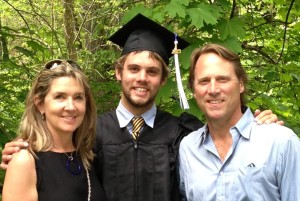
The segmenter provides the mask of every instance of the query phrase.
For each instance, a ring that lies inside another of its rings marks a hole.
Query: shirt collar
[[[252,124],[254,121],[254,117],[250,109],[251,108],[247,108],[247,109],[244,113],[240,120],[238,121],[236,125],[231,128],[232,129],[237,129],[238,131],[244,138],[249,139],[250,137],[251,132]]]
[[[123,128],[127,126],[131,121],[134,116],[131,112],[126,109],[124,105],[120,101],[118,106],[116,110],[116,113],[118,120],[120,128]],[[143,118],[145,122],[149,127],[153,128],[155,117],[157,112],[157,108],[155,104],[153,104],[153,106],[147,111],[140,116],[143,117]]]
[[[236,125],[235,125],[229,130],[236,129],[244,138],[249,139],[250,137],[251,131],[253,120],[254,122],[254,117],[250,109],[250,108],[247,107],[243,115]],[[204,129],[203,131],[200,135],[200,144],[201,146],[204,142],[205,144],[206,139],[209,134],[208,124],[207,123],[204,125]]]
[[[205,142],[208,135],[209,134],[208,129],[208,124],[206,123],[203,128],[204,129],[200,136],[200,145],[201,145]]]

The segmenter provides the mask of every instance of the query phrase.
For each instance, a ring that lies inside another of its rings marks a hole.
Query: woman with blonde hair
[[[19,128],[19,134],[18,138],[23,139],[29,144],[28,149],[23,149],[19,152],[14,154],[12,159],[8,166],[5,178],[3,190],[3,201],[50,201],[57,200],[72,201],[95,200],[99,201],[104,199],[101,186],[98,181],[92,164],[93,156],[92,149],[95,143],[96,110],[91,90],[86,77],[80,70],[78,65],[74,61],[54,60],[47,63],[37,76],[29,93],[26,100],[25,110]]]

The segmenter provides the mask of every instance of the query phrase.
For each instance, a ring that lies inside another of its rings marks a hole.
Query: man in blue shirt
[[[207,120],[207,124],[183,139],[180,145],[179,160],[180,190],[183,200],[194,201],[214,200],[218,201],[247,200],[258,201],[262,200],[271,201],[300,201],[300,141],[296,134],[290,129],[277,124],[259,125],[254,121],[254,117],[249,108],[246,107],[244,99],[247,81],[247,75],[240,62],[239,56],[222,46],[214,44],[208,44],[201,49],[197,49],[192,53],[189,83],[199,107],[204,113]]]

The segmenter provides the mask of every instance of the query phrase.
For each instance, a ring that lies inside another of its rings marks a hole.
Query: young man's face
[[[121,81],[122,89],[122,96],[121,100],[123,104],[127,109],[133,113],[141,113],[146,111],[151,108],[154,103],[157,94],[160,88],[166,82],[162,78],[162,65],[160,61],[151,58],[148,51],[144,51],[136,53],[133,52],[128,55],[124,63],[123,69],[117,69],[116,74],[117,80]]]
[[[217,121],[219,120],[228,122],[228,123],[237,121],[242,115],[241,110],[240,95],[244,90],[244,85],[237,77],[232,64],[228,61],[222,58],[214,53],[207,53],[200,56],[197,61],[195,69],[194,90],[194,96],[200,109],[203,111],[208,121]]]

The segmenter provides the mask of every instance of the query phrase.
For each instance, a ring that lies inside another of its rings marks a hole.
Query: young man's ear
[[[122,78],[122,70],[118,68],[116,68],[115,71],[115,76],[117,80],[117,81],[121,82]]]
[[[167,77],[161,80],[161,86],[164,86],[167,82],[168,77],[167,79]]]

